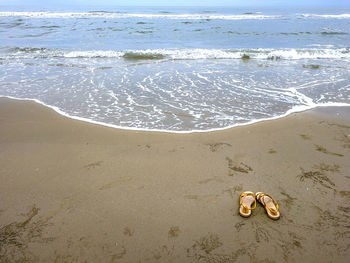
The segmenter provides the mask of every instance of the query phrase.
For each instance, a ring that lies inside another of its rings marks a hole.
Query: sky
[[[5,6],[11,5],[30,6],[39,6],[43,7],[58,6],[134,6],[350,6],[350,0],[0,0],[0,5]]]

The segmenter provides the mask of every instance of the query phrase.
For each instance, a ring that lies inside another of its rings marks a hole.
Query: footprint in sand
[[[343,133],[340,137],[336,138],[336,140],[341,142],[342,143],[342,147],[346,149],[350,149],[350,134],[347,134]]]
[[[350,191],[340,191],[339,193],[342,197],[346,197],[350,199]]]
[[[217,249],[223,246],[223,244],[220,240],[219,235],[212,233],[208,233],[207,235],[202,237],[194,242],[194,243],[191,247],[187,249],[187,257],[191,258],[193,262],[238,262],[241,257],[247,254],[247,248],[240,248],[236,250],[229,253],[221,253]]]
[[[125,236],[129,236],[129,237],[133,236],[134,232],[135,231],[129,228],[130,227],[125,227],[123,233]]]
[[[47,243],[55,239],[52,237],[44,237],[45,232],[44,229],[50,225],[49,220],[53,217],[38,217],[40,209],[33,205],[28,212],[24,214],[25,218],[21,221],[13,222],[7,225],[1,226],[0,231],[0,262],[13,262],[13,255],[16,255],[16,262],[34,262],[38,259],[32,258],[34,257],[27,249],[29,244],[39,244]]]
[[[270,148],[268,152],[269,154],[273,154],[278,152],[272,148]]]
[[[322,163],[318,165],[314,165],[313,168],[324,172],[340,172],[340,166],[335,164],[331,165],[323,163]]]
[[[169,229],[168,233],[168,237],[171,238],[175,238],[179,236],[180,232],[181,232],[179,227],[177,226],[173,226]]]
[[[334,189],[335,184],[334,183],[324,172],[325,171],[319,170],[306,171],[302,168],[300,168],[302,173],[297,176],[298,177],[300,181],[311,180],[314,184],[318,184],[322,185],[322,186],[330,189]]]
[[[215,152],[222,148],[226,146],[227,147],[232,147],[232,145],[228,143],[208,143],[204,145],[210,146],[209,147],[209,148],[211,152]]]
[[[244,173],[248,173],[252,171],[253,171],[253,169],[245,163],[241,162],[238,165],[233,162],[233,160],[227,157],[226,158],[226,159],[228,163],[228,167],[230,170],[229,176],[233,176],[233,173],[231,171],[235,172]]]
[[[255,231],[255,235],[256,241],[257,243],[264,242],[266,243],[267,242],[270,240],[270,236],[269,232],[265,229],[261,227],[257,227]]]
[[[139,144],[136,146],[141,147],[146,147],[144,148],[150,149],[151,147],[152,146],[148,144],[144,145],[141,145]]]
[[[284,207],[285,207],[289,210],[297,199],[298,198],[295,198],[291,196],[287,193],[284,191],[279,192],[285,197],[285,198],[280,201],[282,202]]]
[[[311,136],[310,136],[306,134],[300,134],[300,137],[305,140],[311,140]]]
[[[345,155],[329,151],[324,147],[319,145],[315,144],[316,150],[323,153],[330,155],[332,155],[342,157]]]
[[[97,167],[102,166],[100,165],[104,162],[102,161],[98,161],[96,162],[90,163],[82,167],[87,169],[89,169],[87,170],[93,169]]]
[[[154,262],[159,260],[162,259],[161,261],[164,262],[173,262],[175,246],[168,247],[167,245],[163,245],[159,247],[152,250],[148,250],[146,253],[144,260],[142,262],[146,261],[150,262]]]
[[[330,126],[335,126],[339,128],[348,129],[350,129],[350,126],[340,124],[330,123],[326,123]]]
[[[244,222],[239,222],[235,224],[235,227],[238,232],[240,231],[242,227],[247,223]]]

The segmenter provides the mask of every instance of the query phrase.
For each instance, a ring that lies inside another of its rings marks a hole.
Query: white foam
[[[266,121],[273,120],[285,117],[291,114],[306,111],[314,108],[321,107],[350,107],[350,104],[344,103],[327,103],[308,105],[299,105],[294,107],[286,112],[286,113],[268,118],[256,119],[247,122],[230,125],[225,127],[202,130],[179,131],[175,130],[150,129],[120,126],[106,123],[92,120],[90,119],[77,116],[70,115],[66,113],[57,107],[49,105],[37,99],[24,98],[20,98],[9,96],[0,95],[0,97],[10,98],[10,99],[26,101],[33,101],[44,106],[52,109],[56,112],[68,118],[86,122],[107,127],[114,128],[122,130],[141,131],[148,132],[153,132],[170,133],[181,134],[202,133],[220,131],[230,129],[236,127],[249,125],[260,122]]]
[[[287,49],[269,50],[265,50],[267,51],[256,55],[256,58],[261,58],[274,59],[272,58],[285,59],[295,60],[302,59],[331,59],[350,58],[350,51],[344,48],[338,49]]]
[[[313,47],[324,48],[331,49],[329,48],[334,48],[334,45],[328,44],[311,44],[307,46]]]
[[[303,14],[300,16],[310,18],[325,18],[342,19],[348,19],[350,18],[350,14]]]
[[[63,57],[72,58],[77,58],[81,57],[88,58],[100,57],[113,58],[118,58],[123,56],[124,54],[124,52],[116,51],[109,51],[97,50],[94,50],[90,51],[73,51],[65,53],[63,53]]]
[[[176,60],[179,59],[183,60],[190,59],[234,59],[241,58],[242,54],[239,52],[230,52],[225,50],[213,49],[148,49],[146,50],[136,50],[116,51],[108,50],[104,51],[102,50],[80,51],[75,51],[64,53],[63,52],[62,56],[70,58],[87,57],[87,58],[100,57],[120,58],[127,54],[151,55],[159,55],[163,56],[168,59]]]
[[[143,13],[124,13],[102,12],[42,12],[38,11],[28,12],[15,11],[13,12],[0,12],[0,17],[19,17],[42,18],[118,18],[116,19],[130,18],[162,19],[199,20],[209,19],[212,20],[252,20],[259,19],[257,20],[268,19],[277,19],[284,18],[287,16],[281,15],[264,15],[259,12],[252,14],[183,14],[161,14],[157,13],[153,14]],[[348,19],[350,18],[350,14],[346,13],[342,14],[304,14],[298,15],[304,18],[317,18]]]
[[[19,17],[42,18],[135,18],[158,19],[183,19],[196,20],[209,19],[213,20],[217,19],[226,20],[242,20],[265,19],[271,19],[280,18],[283,16],[269,15],[254,14],[232,15],[223,15],[217,14],[213,15],[203,14],[162,14],[128,13],[119,13],[97,12],[0,12],[0,17],[14,17],[19,16]]]
[[[257,49],[157,49],[135,50],[127,50],[123,51],[113,50],[103,50],[71,51],[51,49],[38,50],[30,52],[24,49],[23,51],[16,49],[16,51],[11,53],[4,53],[4,55],[19,58],[53,57],[80,58],[97,58],[101,57],[106,58],[123,58],[123,56],[132,54],[133,56],[140,55],[140,59],[147,59],[147,55],[152,59],[159,57],[159,59],[182,60],[209,59],[240,59],[245,55],[252,59],[284,59],[288,60],[309,59],[350,59],[350,50],[346,48],[320,48],[298,49],[265,49],[259,48]]]
[[[311,98],[299,92],[298,92],[296,88],[291,88],[287,89],[287,90],[297,97],[300,103],[305,104],[311,107],[314,107],[315,105],[315,104]]]
[[[144,55],[161,55],[167,59],[178,60],[210,59],[241,59],[243,55],[247,55],[253,59],[275,59],[273,58],[294,60],[303,59],[324,59],[328,58],[333,59],[350,58],[350,51],[344,48],[338,49],[332,49],[326,48],[328,49],[241,49],[231,50],[209,49],[158,49],[117,51],[102,51],[98,50],[94,51],[75,51],[64,54],[65,57],[89,57],[87,58],[96,57],[123,57],[125,54],[130,53]]]

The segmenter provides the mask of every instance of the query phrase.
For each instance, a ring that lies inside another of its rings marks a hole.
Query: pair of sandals
[[[255,193],[248,191],[244,192],[240,195],[240,201],[239,199],[240,205],[239,212],[241,216],[245,217],[249,217],[251,215],[251,211],[255,209],[256,207],[256,201],[257,201],[263,205],[267,213],[267,214],[271,219],[276,220],[280,218],[280,215],[279,208],[278,204],[272,196],[268,194],[260,192]]]

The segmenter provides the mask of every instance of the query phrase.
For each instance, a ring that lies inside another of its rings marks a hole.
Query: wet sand
[[[289,262],[348,262],[350,255],[350,119],[341,116],[350,116],[350,107],[315,110],[294,114],[284,118],[216,132],[193,134],[173,134],[117,130],[66,118],[45,107],[32,102],[0,98],[0,262]],[[268,218],[263,208],[258,205],[250,218],[241,218],[238,213],[238,199],[241,192],[246,190],[267,192],[275,197],[280,206],[281,218],[276,222]]]

